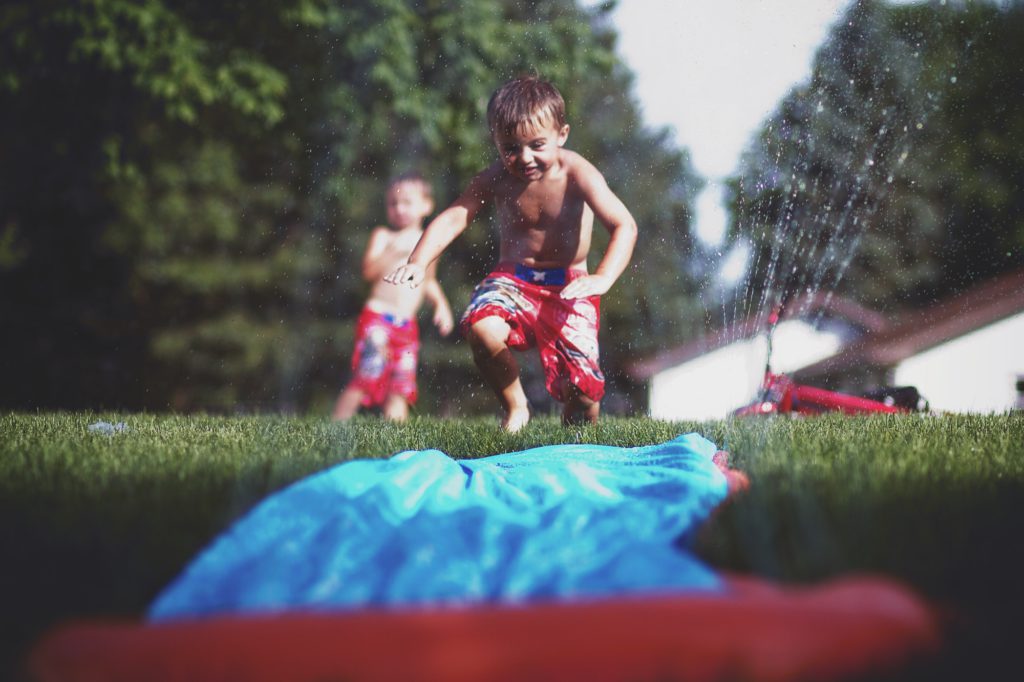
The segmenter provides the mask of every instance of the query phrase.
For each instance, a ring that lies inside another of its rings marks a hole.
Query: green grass
[[[383,457],[405,449],[438,448],[456,457],[475,457],[555,443],[588,442],[627,446],[657,443],[687,431],[698,431],[732,452],[732,464],[750,474],[751,490],[724,506],[699,535],[697,550],[713,566],[799,584],[856,571],[880,573],[904,580],[955,616],[940,670],[947,679],[978,678],[980,664],[995,672],[1014,654],[1023,592],[1019,573],[1024,555],[1024,415],[786,419],[675,424],[641,419],[608,419],[593,427],[564,429],[554,419],[537,419],[518,435],[503,434],[492,420],[444,420],[417,418],[402,426],[362,417],[342,426],[317,418],[57,414],[0,414],[0,554],[5,668],[48,626],[70,617],[139,616],[154,596],[204,544],[269,493],[311,473],[352,458]],[[88,424],[101,420],[127,422],[129,431],[108,436],[88,432]]]

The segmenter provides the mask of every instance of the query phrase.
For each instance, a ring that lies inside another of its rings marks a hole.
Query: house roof
[[[843,349],[839,353],[800,370],[800,374],[815,375],[867,364],[877,367],[890,367],[916,354],[1024,311],[1024,269],[988,280],[956,296],[909,315],[886,331],[871,334]]]
[[[766,331],[769,327],[768,310],[759,310],[746,318],[686,343],[667,349],[647,358],[642,358],[626,366],[626,373],[634,379],[645,380],[664,370],[741,340],[752,338]],[[814,294],[797,297],[790,301],[781,315],[781,319],[795,319],[819,314],[845,319],[858,328],[874,333],[884,330],[888,324],[886,318],[878,312],[870,310],[849,299],[837,295],[818,292]]]

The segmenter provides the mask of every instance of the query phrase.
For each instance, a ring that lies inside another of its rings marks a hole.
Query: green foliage
[[[283,72],[255,48],[270,34],[291,30],[274,3],[250,3],[241,17],[237,7],[184,2],[96,2],[83,3],[8,3],[0,15],[0,32],[11,47],[3,64],[0,117],[5,153],[0,167],[0,200],[5,224],[15,226],[17,263],[5,271],[0,316],[20,322],[16,333],[4,336],[3,356],[14,359],[4,403],[25,405],[66,404],[171,405],[173,394],[188,397],[181,387],[189,375],[153,356],[164,324],[189,322],[198,312],[181,308],[198,289],[225,288],[238,255],[251,271],[233,276],[234,282],[252,282],[252,259],[276,251],[271,244],[253,245],[287,214],[292,192],[266,180],[267,162],[253,143],[282,120],[287,83]],[[229,306],[212,298],[201,314],[223,319]],[[226,292],[235,300],[246,297],[243,285]],[[223,267],[222,279],[196,270]]]
[[[280,101],[287,83],[280,72],[259,60],[258,56],[237,47],[227,51],[197,33],[187,14],[160,0],[91,0],[77,4],[9,2],[0,18],[0,30],[12,38],[14,61],[0,72],[0,83],[16,94],[51,68],[75,68],[80,64],[91,64],[103,71],[125,75],[132,86],[159,103],[169,118],[194,123],[202,109],[221,102],[242,113],[273,124],[282,117]]]
[[[581,9],[574,1],[392,0],[369,3],[309,0],[209,3],[192,0],[94,0],[83,3],[36,3],[19,0],[0,9],[0,29],[11,56],[0,65],[0,138],[6,150],[1,163],[0,317],[26,321],[0,347],[4,357],[18,358],[3,403],[22,406],[122,406],[185,410],[320,409],[340,387],[351,348],[351,325],[366,292],[357,267],[371,227],[382,220],[384,182],[394,172],[415,168],[427,173],[442,207],[494,155],[482,121],[491,90],[510,76],[535,70],[559,84],[569,103],[574,145],[590,157],[633,210],[644,234],[635,277],[627,277],[605,304],[607,364],[614,369],[630,353],[676,331],[692,285],[680,278],[676,252],[687,248],[689,215],[696,180],[685,155],[669,146],[665,133],[644,131],[630,93],[631,77],[617,59],[605,8]],[[494,260],[495,242],[484,218],[445,254],[444,285],[457,309]],[[422,371],[443,399],[475,379],[468,352],[458,343],[429,338]],[[659,317],[634,302],[655,296],[675,313]],[[455,413],[461,406],[426,398],[430,408]]]
[[[17,225],[13,223],[8,223],[0,234],[0,271],[7,269],[11,269],[22,263],[27,256],[27,252],[18,231]]]
[[[781,103],[746,156],[743,169],[733,183],[734,237],[753,242],[755,255],[746,286],[747,303],[805,290],[841,291],[871,306],[897,309],[929,302],[991,275],[1023,264],[1024,210],[1019,195],[1005,190],[1021,181],[1021,106],[1020,70],[1024,7],[1019,3],[931,3],[905,7],[867,0],[853,3],[816,56],[812,81],[793,90]]]

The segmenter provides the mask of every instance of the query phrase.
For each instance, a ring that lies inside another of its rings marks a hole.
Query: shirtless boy
[[[409,405],[417,399],[416,375],[419,340],[416,313],[425,298],[434,305],[433,322],[444,336],[453,329],[453,318],[450,306],[436,278],[436,261],[425,270],[424,287],[415,290],[385,284],[382,277],[406,261],[423,233],[422,222],[433,210],[432,190],[419,174],[409,173],[397,177],[389,183],[386,198],[387,227],[379,226],[373,230],[362,259],[362,277],[372,283],[371,291],[358,320],[354,355],[352,362],[353,378],[337,399],[333,414],[335,419],[344,420],[353,416],[361,406],[381,406],[385,417],[399,422],[407,418]]]
[[[459,198],[431,222],[406,262],[385,277],[385,281],[415,289],[429,279],[429,268],[449,244],[464,231],[483,205],[493,201],[499,236],[499,263],[475,290],[459,326],[469,342],[478,368],[498,397],[505,415],[501,426],[512,433],[524,427],[531,416],[512,351],[538,347],[548,392],[563,405],[562,422],[597,421],[605,381],[598,362],[599,296],[607,292],[628,265],[637,237],[637,225],[626,207],[608,187],[601,173],[582,156],[563,147],[569,134],[563,98],[554,86],[535,77],[522,77],[506,83],[493,94],[487,108],[488,127],[500,159],[475,177]],[[595,215],[611,234],[609,246],[592,274],[586,268]]]

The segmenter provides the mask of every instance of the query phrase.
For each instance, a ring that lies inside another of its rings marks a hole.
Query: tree
[[[1020,203],[1004,192],[998,200],[990,189],[1019,183],[1021,145],[1014,132],[1021,125],[1020,106],[1020,60],[1021,4],[1000,7],[983,3],[894,6],[872,1],[855,2],[834,28],[816,57],[811,81],[791,91],[766,123],[732,184],[733,237],[754,244],[750,271],[741,291],[743,309],[762,311],[791,293],[818,290],[842,292],[875,307],[898,309],[942,297],[991,273],[1022,264]]]
[[[591,156],[634,211],[649,239],[672,249],[640,247],[645,276],[629,279],[607,300],[604,342],[613,365],[652,324],[665,331],[677,323],[635,305],[635,298],[658,293],[673,310],[686,311],[687,283],[679,279],[676,249],[686,249],[689,208],[696,182],[685,155],[669,146],[665,134],[643,130],[630,94],[631,77],[616,58],[605,6],[585,11],[571,1],[387,0],[364,4],[324,0],[212,4],[185,0],[98,0],[80,4],[14,2],[0,12],[0,29],[13,57],[0,69],[1,144],[19,153],[3,156],[0,225],[0,315],[25,322],[0,348],[13,362],[5,405],[232,409],[303,408],[328,402],[344,376],[354,320],[366,292],[356,267],[370,227],[381,218],[383,185],[394,172],[416,167],[431,176],[441,205],[494,156],[482,122],[487,98],[497,83],[531,69],[558,83],[575,112],[572,144]],[[458,306],[494,260],[491,231],[477,225],[444,255],[444,283]],[[458,342],[428,339],[422,365],[427,380],[440,388],[476,382],[469,354]]]
[[[283,75],[258,58],[246,41],[250,22],[240,21],[227,7],[205,9],[198,3],[187,7],[197,15],[189,17],[160,2],[107,1],[77,4],[8,2],[0,13],[0,29],[6,54],[0,69],[0,131],[5,151],[0,168],[0,229],[4,235],[0,271],[0,318],[9,321],[11,332],[3,335],[2,356],[7,367],[3,402],[8,405],[81,407],[149,404],[145,392],[160,385],[146,374],[152,330],[145,326],[132,285],[138,246],[149,244],[153,235],[164,231],[160,225],[147,223],[143,234],[125,235],[126,209],[119,202],[167,158],[198,147],[202,128],[219,119],[222,129],[261,130],[282,120]],[[220,35],[216,41],[194,28],[201,25]],[[254,12],[268,12],[270,3],[256,3]]]

